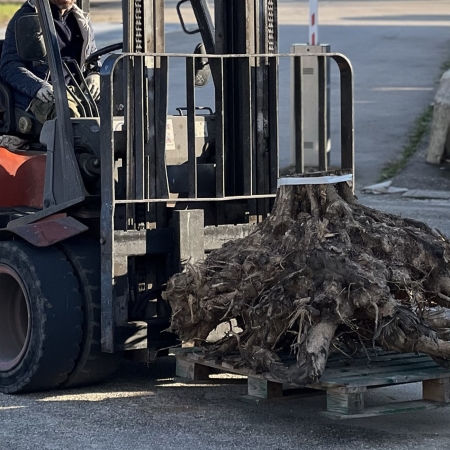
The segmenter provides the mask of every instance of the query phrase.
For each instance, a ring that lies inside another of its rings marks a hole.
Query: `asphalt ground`
[[[450,434],[448,425],[449,409],[445,408],[423,412],[364,419],[337,421],[330,420],[320,415],[326,404],[325,396],[321,395],[303,399],[282,400],[258,405],[244,403],[239,399],[246,391],[245,383],[235,378],[224,378],[216,384],[181,383],[173,379],[174,361],[167,357],[148,367],[125,362],[116,378],[99,386],[82,389],[16,396],[0,396],[0,449],[5,450],[63,450],[98,449],[112,450],[135,449],[193,449],[321,449],[325,450],[448,449]],[[406,387],[384,388],[369,392],[366,398],[367,405],[421,398],[418,384]]]

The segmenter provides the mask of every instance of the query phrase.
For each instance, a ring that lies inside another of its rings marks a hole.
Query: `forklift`
[[[277,189],[279,140],[278,107],[279,62],[277,0],[214,0],[214,18],[206,0],[180,0],[177,6],[181,27],[187,34],[199,34],[201,41],[192,54],[165,54],[164,0],[123,0],[123,42],[99,49],[88,60],[102,59],[100,105],[80,90],[82,118],[70,118],[64,71],[83,81],[83,69],[62,60],[48,0],[36,0],[36,14],[24,17],[16,41],[22,59],[49,66],[56,104],[56,119],[39,124],[32,115],[15,107],[9,87],[0,81],[0,133],[26,138],[31,144],[29,150],[0,150],[0,381],[0,393],[16,393],[81,386],[101,381],[113,372],[123,356],[147,363],[179,343],[177,336],[165,331],[170,325],[171,310],[162,297],[167,280],[227,241],[246,236],[269,215]],[[328,56],[338,63],[341,79],[341,167],[353,171],[353,88],[351,64],[343,55],[317,54],[322,71]],[[169,68],[174,65],[185,70],[184,95],[174,114],[168,114]],[[303,108],[295,108],[296,172],[303,172]],[[196,104],[196,89],[209,82],[212,87],[214,108]],[[293,59],[297,75],[295,87],[301,104],[303,55],[284,55]],[[189,30],[183,19],[184,7],[192,7],[198,28]],[[320,170],[327,170],[325,139],[321,141]],[[322,94],[319,123],[326,128],[325,101]],[[80,0],[77,4],[88,13],[90,0]]]

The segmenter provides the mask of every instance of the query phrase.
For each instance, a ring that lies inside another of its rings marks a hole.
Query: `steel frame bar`
[[[251,196],[253,193],[252,178],[253,180],[253,154],[252,149],[253,145],[252,132],[253,113],[252,115],[253,105],[251,91],[252,86],[251,69],[251,59],[244,57],[237,60],[239,67],[239,71],[240,77],[239,81],[240,89],[240,94],[238,103],[241,115],[240,119],[241,125],[241,155],[243,166],[243,171],[242,175],[243,179],[243,195]]]
[[[277,190],[277,182],[279,175],[279,138],[278,103],[278,93],[279,89],[278,74],[278,59],[276,56],[268,57],[269,71],[269,81],[270,79],[268,96],[269,106],[269,155],[269,183],[270,185],[269,192],[275,194]]]
[[[135,165],[134,170],[135,174],[134,178],[135,184],[135,198],[140,199],[145,199],[146,172],[146,168],[144,155],[145,147],[147,125],[146,102],[146,80],[144,76],[145,65],[143,56],[134,58],[134,87],[133,92],[134,118],[133,124],[134,132],[134,151]]]
[[[101,168],[101,195],[102,199],[100,221],[101,268],[101,345],[104,352],[113,353],[115,348],[115,339],[114,332],[115,326],[114,283],[114,227],[115,199],[114,154],[115,142],[113,124],[113,88],[112,75],[116,64],[121,57],[118,55],[110,55],[101,67],[101,90],[103,94],[100,100],[103,122],[100,142]]]
[[[294,128],[295,150],[295,170],[297,174],[304,172],[304,129],[303,106],[303,94],[302,71],[302,56],[294,56],[294,96],[295,100],[294,109]]]
[[[318,145],[319,171],[326,171],[327,169],[327,128],[327,91],[325,71],[326,57],[322,57],[318,59],[318,124],[319,134]]]
[[[165,159],[166,137],[167,102],[168,82],[168,56],[156,57],[155,82],[155,108],[154,113],[155,141],[156,145],[155,149],[156,157],[156,195],[161,198],[169,199],[169,194],[167,174]]]
[[[188,57],[186,60],[186,88],[187,120],[188,164],[188,198],[197,198],[197,164],[196,160],[195,133],[195,57]]]
[[[217,67],[219,74],[219,82],[215,86],[215,100],[216,110],[222,112],[222,114],[217,114],[215,118],[216,128],[216,156],[215,160],[216,164],[216,198],[222,198],[225,196],[225,186],[224,173],[225,163],[224,156],[225,158],[224,147],[225,143],[224,134],[224,118],[226,115],[226,111],[224,101],[224,81],[223,76],[224,70],[223,59],[219,59],[218,62]]]

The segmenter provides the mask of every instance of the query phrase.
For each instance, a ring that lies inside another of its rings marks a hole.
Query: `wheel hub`
[[[22,359],[27,349],[31,330],[31,320],[28,296],[21,280],[16,272],[8,266],[0,265],[0,372],[8,371],[17,366]]]

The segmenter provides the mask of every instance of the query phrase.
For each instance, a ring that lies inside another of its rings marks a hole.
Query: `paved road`
[[[449,409],[335,423],[318,415],[325,407],[325,397],[286,401],[257,406],[241,403],[238,399],[245,391],[245,386],[226,379],[216,386],[181,384],[173,380],[174,360],[164,359],[147,368],[125,363],[117,378],[100,386],[66,392],[56,392],[19,396],[0,396],[0,450],[44,449],[67,450],[96,449],[242,449],[246,448],[265,449],[448,449],[450,440]],[[399,152],[416,117],[432,99],[440,64],[450,57],[450,5],[448,1],[355,0],[323,2],[321,40],[330,42],[334,50],[346,53],[352,59],[355,69],[357,167],[358,187],[376,180],[381,166]],[[362,201],[374,207],[428,221],[450,235],[449,203],[441,201],[414,201],[391,197],[361,196]],[[305,2],[281,1],[280,51],[287,51],[291,43],[305,41]],[[412,385],[398,388],[385,388],[370,392],[367,399],[369,404],[420,398],[420,386]],[[167,35],[167,51],[190,52],[197,41],[175,31]],[[103,25],[98,34],[99,44],[118,40],[120,25]],[[108,2],[112,14],[116,14],[114,2]],[[287,152],[281,162],[289,163]]]
[[[132,449],[137,450],[261,449],[344,450],[391,450],[422,449],[447,450],[450,437],[450,430],[448,426],[449,409],[441,409],[421,413],[334,422],[318,415],[325,407],[325,396],[319,396],[298,400],[286,400],[260,405],[249,405],[238,400],[247,388],[239,380],[225,379],[216,385],[196,384],[184,384],[173,381],[174,365],[172,360],[160,360],[156,365],[148,368],[125,364],[117,379],[97,387],[85,389],[18,396],[0,396],[0,449],[5,450],[85,450],[89,449],[112,450]],[[420,389],[415,385],[407,388],[385,388],[369,393],[365,402],[372,404],[420,398]]]

